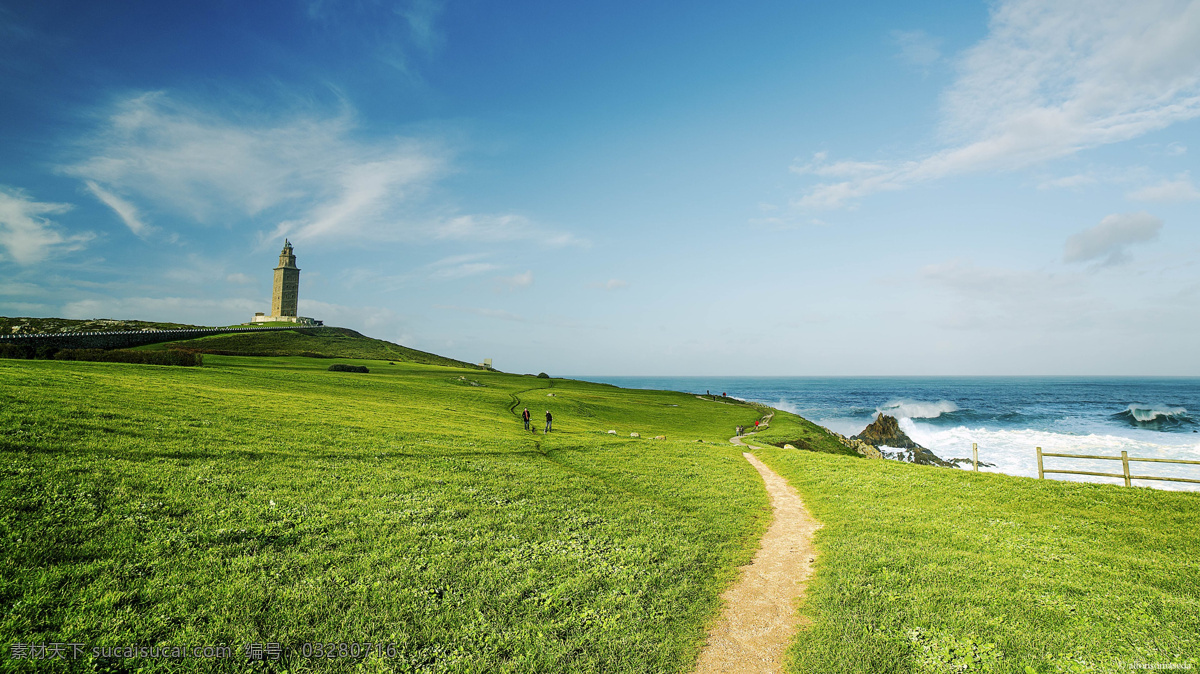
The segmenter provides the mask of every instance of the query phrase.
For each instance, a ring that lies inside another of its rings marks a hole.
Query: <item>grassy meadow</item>
[[[206,355],[202,367],[0,359],[0,642],[231,646],[235,656],[214,661],[119,659],[58,662],[0,659],[0,670],[166,671],[689,672],[736,567],[749,561],[769,520],[769,506],[759,475],[727,441],[736,425],[751,426],[766,410],[728,400],[399,361]],[[756,454],[793,484],[824,528],[817,533],[818,567],[801,608],[807,622],[789,652],[792,672],[1109,672],[1144,665],[1200,666],[1200,494],[1018,478],[849,457],[821,428],[780,411],[752,443],[804,441],[812,452],[765,447]],[[388,651],[360,657],[306,658],[303,643],[390,643]],[[248,643],[283,644],[284,660],[249,665],[241,648]],[[555,415],[554,433],[525,432],[517,414],[527,404],[539,429],[548,408]],[[327,372],[333,362],[367,365],[369,374]]]
[[[0,546],[3,643],[75,642],[96,645],[229,645],[238,657],[213,664],[223,671],[244,671],[243,643],[361,642],[395,644],[389,657],[308,659],[292,654],[288,671],[578,671],[675,672],[688,670],[735,568],[749,560],[770,513],[758,475],[726,441],[734,424],[752,422],[760,410],[673,393],[624,391],[607,386],[432,366],[366,361],[371,374],[328,373],[328,359],[206,356],[204,368],[0,359]],[[537,423],[549,408],[557,419],[550,435],[525,433],[516,414],[528,403]],[[178,661],[120,660],[98,663],[103,670],[190,668]],[[4,666],[53,669],[53,663],[5,660]]]
[[[803,612],[814,621],[791,648],[791,671],[878,674],[894,672],[1011,672],[1017,674],[1200,668],[1200,494],[1027,478],[801,452],[765,447],[755,454],[798,489],[811,513],[825,525],[815,536],[820,555]]]

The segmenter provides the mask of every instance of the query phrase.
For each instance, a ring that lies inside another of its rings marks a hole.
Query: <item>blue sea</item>
[[[879,412],[898,417],[902,429],[915,441],[944,458],[970,458],[972,443],[978,443],[980,460],[996,466],[985,470],[1023,476],[1037,476],[1036,446],[1046,452],[1118,456],[1126,450],[1130,457],[1200,460],[1200,378],[1041,377],[584,377],[575,378],[632,388],[673,390],[701,394],[710,392],[762,403],[795,413],[846,436],[859,433]],[[1132,462],[1131,473],[1200,479],[1200,466]],[[1045,458],[1045,468],[1121,473],[1121,463],[1114,461]],[[1136,484],[1164,489],[1200,490],[1200,484],[1135,480]],[[1047,475],[1054,478],[1119,483],[1124,480],[1089,476]]]

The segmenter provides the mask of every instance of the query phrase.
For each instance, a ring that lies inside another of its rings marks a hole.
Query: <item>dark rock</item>
[[[911,449],[920,447],[900,429],[896,417],[881,414],[859,434],[854,436],[853,439],[858,439],[877,447],[884,445],[895,448]]]
[[[369,369],[364,366],[341,364],[335,364],[328,367],[328,371],[341,372],[364,373],[369,373]]]
[[[884,458],[903,461],[921,465],[931,465],[947,467],[954,467],[955,463],[945,461],[927,449],[922,447],[906,435],[899,427],[898,420],[893,416],[881,414],[859,434],[851,438],[851,440],[860,440],[878,449]],[[887,451],[884,447],[900,450],[901,451]]]

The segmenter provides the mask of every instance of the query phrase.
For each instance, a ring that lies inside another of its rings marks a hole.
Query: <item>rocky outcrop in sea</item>
[[[923,465],[950,467],[956,466],[955,462],[945,461],[914,441],[899,428],[898,420],[893,416],[881,414],[860,433],[850,438],[851,442],[857,441],[875,448],[885,458]]]

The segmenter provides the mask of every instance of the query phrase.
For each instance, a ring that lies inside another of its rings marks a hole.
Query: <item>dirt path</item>
[[[699,658],[696,674],[729,673],[757,674],[782,671],[785,652],[797,628],[796,603],[804,594],[815,556],[812,540],[813,533],[822,526],[811,517],[795,490],[748,451],[742,455],[757,469],[765,482],[773,510],[773,521],[761,540],[761,546],[750,564],[740,569],[741,575],[738,581],[722,594],[723,612]],[[736,437],[729,439],[733,444],[760,450]]]

